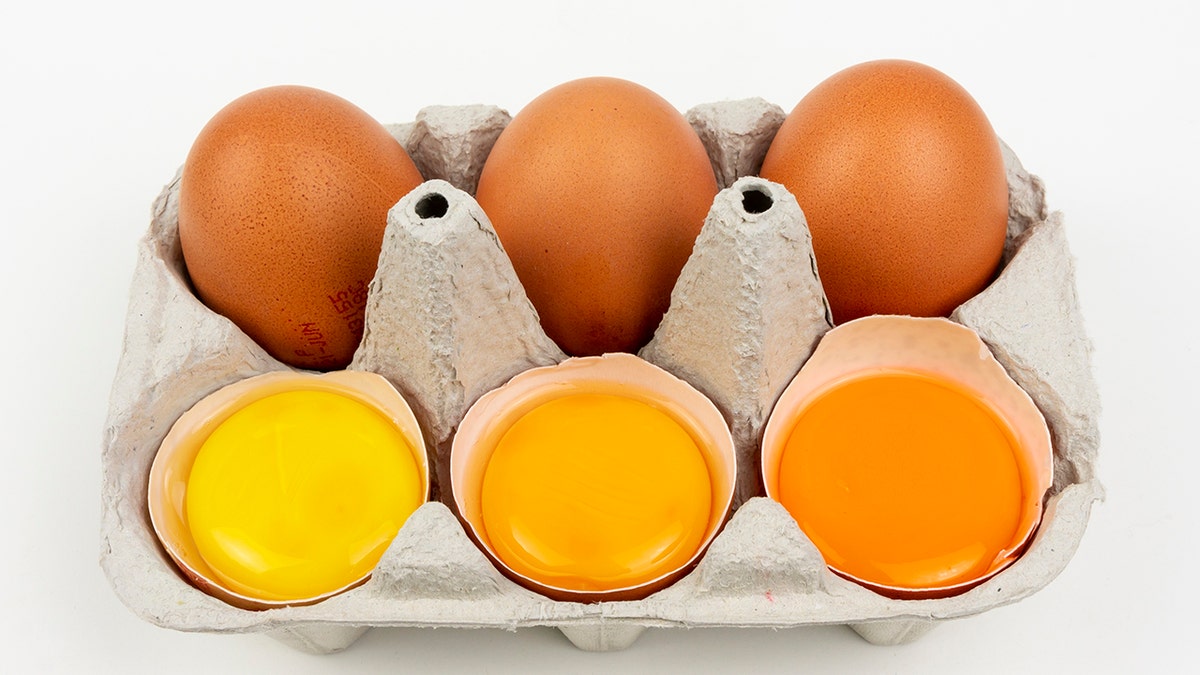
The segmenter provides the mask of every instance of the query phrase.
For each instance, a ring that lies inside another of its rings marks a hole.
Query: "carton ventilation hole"
[[[436,193],[432,193],[423,197],[416,203],[415,208],[416,214],[423,219],[433,219],[440,218],[446,215],[448,208],[448,201],[443,195]]]
[[[752,188],[743,191],[742,207],[747,213],[754,214],[760,214],[765,212],[770,209],[773,204],[773,200],[770,195],[758,188]]]

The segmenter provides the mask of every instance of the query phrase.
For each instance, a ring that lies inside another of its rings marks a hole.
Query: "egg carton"
[[[371,627],[555,627],[582,650],[611,650],[629,647],[647,627],[786,627],[845,623],[872,644],[901,644],[917,639],[936,624],[1018,601],[1044,587],[1064,569],[1083,535],[1093,503],[1104,496],[1095,474],[1099,403],[1061,214],[1047,212],[1042,185],[1004,145],[1010,194],[1009,230],[1002,271],[992,285],[954,311],[952,319],[977,331],[1010,375],[1030,394],[1050,424],[1054,449],[1054,478],[1040,529],[1024,556],[1007,570],[964,594],[943,599],[899,600],[884,597],[834,575],[785,509],[763,495],[757,449],[773,403],[831,325],[802,209],[784,187],[753,176],[785,114],[761,98],[699,105],[686,115],[708,150],[720,188],[660,326],[640,356],[684,379],[711,398],[731,425],[740,466],[734,513],[697,566],[679,582],[642,600],[584,604],[551,600],[515,584],[495,569],[468,537],[448,504],[448,454],[456,426],[473,400],[527,368],[561,362],[565,355],[546,337],[487,217],[472,197],[482,164],[510,116],[492,106],[429,107],[413,123],[388,126],[428,179],[391,209],[376,276],[370,285],[363,340],[349,367],[386,376],[410,402],[423,428],[436,478],[433,499],[409,517],[366,584],[315,605],[256,611],[236,609],[187,584],[157,541],[146,510],[147,476],[157,448],[176,419],[196,402],[222,386],[262,373],[287,370],[228,320],[200,304],[190,288],[178,238],[178,174],[154,203],[152,223],[141,243],[129,301],[124,348],[114,382],[103,443],[101,564],[119,598],[140,617],[163,628],[214,633],[263,632],[305,652],[325,653],[344,649]]]

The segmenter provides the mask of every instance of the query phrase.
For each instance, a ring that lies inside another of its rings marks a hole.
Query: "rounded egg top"
[[[779,130],[763,162],[761,176],[784,185],[795,195],[810,227],[819,273],[837,323],[872,314],[945,315],[988,285],[999,264],[1007,228],[1008,200],[1006,173],[998,139],[982,109],[962,86],[936,69],[911,61],[887,60],[860,64],[840,71],[818,85],[800,101]]]
[[[374,276],[389,208],[423,180],[407,153],[382,125],[347,100],[321,90],[298,86],[277,86],[250,92],[227,105],[205,126],[193,144],[183,169],[179,199],[180,238],[187,270],[199,298],[212,309],[230,319],[274,357],[293,366],[323,370],[341,368],[349,362],[361,338],[367,286]]]
[[[549,337],[570,355],[586,355],[637,350],[649,340],[667,308],[674,284],[691,251],[718,188],[705,147],[682,114],[659,95],[635,83],[613,78],[598,77],[572,81],[545,92],[519,112],[498,139],[485,164],[478,185],[477,200],[488,215]]]

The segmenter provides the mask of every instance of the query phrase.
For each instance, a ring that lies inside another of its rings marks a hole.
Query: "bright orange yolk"
[[[779,477],[779,498],[833,569],[874,584],[911,589],[946,586],[975,579],[987,572],[1000,552],[1012,545],[1021,514],[1022,490],[1012,431],[983,401],[954,384],[913,373],[891,371],[854,378],[834,386],[801,411],[782,454]]]
[[[621,396],[601,394],[573,394],[541,404],[518,419],[503,435],[489,462],[483,482],[481,504],[485,535],[497,557],[516,573],[551,587],[581,591],[601,591],[634,586],[653,580],[686,564],[702,544],[710,520],[713,491],[707,465],[699,447],[685,428],[666,413],[646,403]]]
[[[200,448],[188,480],[186,499],[187,522],[201,557],[224,586],[243,595],[269,601],[301,600],[338,590],[364,577],[373,569],[405,520],[425,499],[422,476],[410,445],[396,426],[373,409],[351,398],[324,391],[294,391],[271,395],[245,406],[219,425]]]

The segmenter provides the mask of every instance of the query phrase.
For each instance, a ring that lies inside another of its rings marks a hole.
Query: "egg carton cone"
[[[182,577],[155,537],[146,508],[147,480],[153,456],[173,422],[196,402],[221,387],[264,372],[292,369],[274,360],[232,323],[199,303],[189,285],[178,238],[178,173],[154,203],[150,229],[141,241],[129,302],[125,338],[103,437],[101,564],[119,598],[138,616],[163,628],[212,633],[265,633],[305,652],[324,653],[345,649],[371,627],[555,627],[582,650],[628,648],[647,627],[784,627],[845,623],[873,644],[898,644],[915,640],[937,624],[1015,602],[1043,588],[1064,569],[1082,537],[1093,505],[1104,493],[1095,475],[1099,404],[1062,216],[1046,210],[1043,186],[1005,145],[1010,195],[1009,239],[1002,271],[992,285],[957,309],[951,318],[977,331],[1010,375],[1029,393],[1051,426],[1055,475],[1038,533],[1021,560],[978,587],[947,599],[900,600],[884,597],[833,574],[783,506],[765,497],[758,470],[759,442],[772,405],[832,324],[801,206],[784,187],[752,176],[784,116],[778,106],[754,99],[699,105],[687,114],[707,149],[722,186],[672,295],[670,308],[641,357],[689,382],[713,400],[733,430],[740,469],[734,513],[697,566],[679,582],[642,600],[585,604],[550,600],[511,582],[475,547],[449,505],[448,452],[457,425],[474,400],[523,370],[562,361],[565,354],[546,337],[487,217],[471,195],[488,152],[510,116],[491,106],[433,107],[421,111],[416,122],[389,126],[428,180],[391,208],[376,276],[371,284],[362,342],[349,367],[383,374],[405,396],[422,426],[435,478],[434,498],[410,516],[365,584],[317,604],[257,611],[238,609],[197,590]]]

